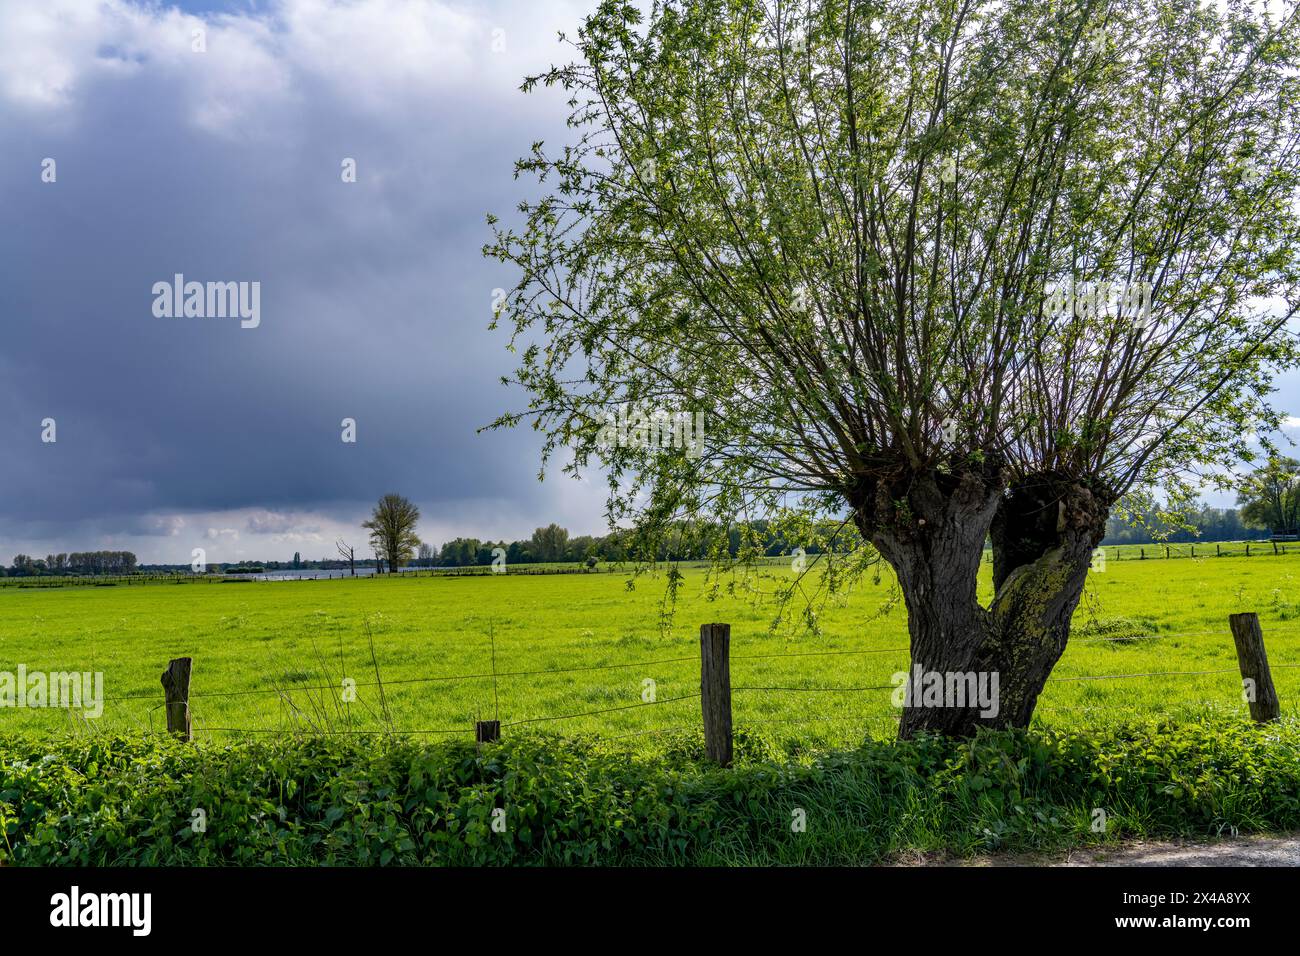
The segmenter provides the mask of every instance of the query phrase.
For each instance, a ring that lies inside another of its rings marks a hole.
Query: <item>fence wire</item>
[[[456,684],[508,678],[533,677],[665,666],[698,661],[696,654],[640,661],[509,671],[423,676],[354,682],[352,688],[379,688],[419,684]],[[300,719],[275,728],[210,726],[194,718],[194,733],[267,734],[298,734],[322,736],[449,735],[474,735],[475,727],[347,729],[322,728]],[[585,718],[699,699],[703,694],[695,692],[665,698],[561,714],[528,717],[500,722],[501,729]],[[797,694],[849,694],[898,690],[899,683],[872,685],[795,685],[743,683],[731,686],[732,693]],[[1047,683],[1166,678],[1184,678],[1241,673],[1238,667],[1195,670],[1069,675],[1049,677]],[[186,700],[171,703],[188,705],[191,701],[273,694],[285,699],[298,692],[340,692],[341,684],[303,684],[248,689],[191,693]],[[764,661],[818,657],[910,653],[907,647],[781,652],[730,655],[730,661]],[[900,713],[886,714],[738,720],[735,726],[796,725],[819,722],[860,722],[900,720]],[[1223,632],[1194,632],[1183,634],[1083,638],[1070,643],[1130,643],[1135,641],[1220,636]],[[611,740],[702,729],[699,724],[678,725],[603,736]],[[1042,701],[1042,711],[1090,712],[1099,708],[1073,706]],[[157,692],[104,697],[103,702],[157,700]],[[1300,667],[1300,663],[1272,663],[1273,670]],[[165,701],[147,709],[149,714],[167,705]],[[355,702],[370,709],[360,698]]]

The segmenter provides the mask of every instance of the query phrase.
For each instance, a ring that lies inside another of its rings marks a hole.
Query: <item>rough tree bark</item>
[[[992,464],[959,472],[929,471],[875,482],[854,496],[857,526],[895,570],[908,613],[912,668],[898,735],[905,739],[922,731],[969,737],[977,727],[1026,727],[1049,674],[1066,647],[1071,616],[1079,601],[1093,551],[1103,536],[1112,496],[1098,483],[1047,472],[1010,482],[1002,467]],[[978,603],[977,577],[987,536],[992,540],[995,595],[987,608]],[[941,680],[947,692],[940,703],[911,691],[926,680]],[[971,692],[982,685],[990,693],[996,680],[995,708]],[[959,686],[966,697],[951,694]]]

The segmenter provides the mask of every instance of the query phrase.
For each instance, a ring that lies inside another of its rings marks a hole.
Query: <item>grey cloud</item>
[[[0,91],[0,196],[8,226],[0,235],[0,315],[5,316],[5,348],[0,357],[0,482],[0,549],[32,541],[88,547],[78,536],[97,532],[146,540],[144,559],[164,554],[146,541],[185,538],[182,527],[152,516],[250,510],[279,516],[211,524],[215,533],[312,534],[294,516],[320,511],[354,523],[378,495],[394,489],[420,501],[429,520],[452,530],[455,503],[508,500],[528,527],[572,506],[554,482],[536,483],[537,441],[529,431],[475,435],[475,429],[524,400],[497,383],[510,366],[503,335],[488,333],[491,290],[513,278],[481,258],[486,212],[509,213],[525,188],[511,178],[511,164],[533,139],[565,137],[561,98],[516,94],[518,78],[547,61],[526,49],[492,61],[486,30],[511,11],[494,7],[465,27],[474,44],[425,78],[394,67],[366,87],[367,69],[345,42],[275,59],[293,43],[251,20],[230,35],[243,44],[224,75],[245,71],[268,78],[265,91],[185,78],[192,64],[173,48],[154,49],[160,27],[131,27],[142,8],[115,2],[121,15],[78,64],[79,78],[42,109]],[[179,273],[197,281],[258,281],[261,286],[261,326],[243,330],[236,319],[154,318],[152,285]],[[581,4],[558,5],[552,30],[574,27]],[[600,496],[579,507],[587,531],[599,527]],[[222,63],[220,20],[202,68]],[[58,442],[40,442],[40,423],[47,415],[58,422]],[[340,182],[342,158],[357,159],[359,183]],[[40,160],[57,159],[58,183],[40,182]],[[339,440],[345,416],[359,423],[356,445]],[[189,560],[177,539],[165,554]]]

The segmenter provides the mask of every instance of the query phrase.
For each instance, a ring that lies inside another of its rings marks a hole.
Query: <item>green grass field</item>
[[[731,622],[735,724],[762,730],[796,748],[838,747],[894,733],[891,675],[908,667],[905,611],[890,603],[890,577],[864,581],[820,612],[821,635],[769,631],[775,607],[749,590],[770,591],[780,568],[738,582],[735,594],[707,600],[702,570],[687,570],[670,628],[659,629],[665,576],[616,574],[431,578],[0,590],[0,670],[104,672],[104,716],[88,723],[55,709],[0,709],[0,731],[47,733],[162,729],[160,672],[171,657],[193,656],[192,710],[196,737],[224,739],[239,732],[399,730],[471,738],[474,720],[500,717],[506,736],[525,728],[626,740],[630,748],[653,748],[659,732],[699,726],[698,699],[668,700],[698,693],[698,627],[709,620]],[[1040,703],[1038,720],[1052,727],[1081,729],[1139,716],[1245,712],[1227,615],[1240,609],[1259,612],[1284,714],[1296,714],[1300,688],[1300,556],[1108,562],[1105,572],[1091,574],[1070,646]],[[357,681],[356,703],[340,701],[343,677]],[[657,705],[640,706],[647,679],[653,681]],[[802,692],[765,688],[883,688]],[[1158,675],[1082,681],[1096,675]]]

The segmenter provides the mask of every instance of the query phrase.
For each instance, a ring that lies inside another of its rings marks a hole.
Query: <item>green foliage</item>
[[[1285,321],[1300,310],[1296,197],[1300,182],[1295,65],[1300,56],[1300,14],[1293,5],[1271,17],[1248,5],[1129,0],[1077,4],[813,0],[805,3],[602,0],[572,39],[573,60],[526,80],[523,88],[562,90],[571,111],[569,139],[559,145],[536,142],[515,168],[538,187],[510,219],[495,218],[485,253],[515,274],[492,323],[509,331],[528,408],[504,413],[494,426],[533,425],[570,475],[599,465],[609,478],[611,519],[657,536],[685,514],[721,529],[746,516],[778,514],[786,505],[837,518],[876,501],[875,486],[900,472],[985,470],[1002,461],[1019,477],[1054,473],[1099,480],[1116,493],[1156,487],[1179,494],[1252,451],[1283,419],[1268,399],[1274,369],[1295,364],[1299,342]],[[701,445],[610,439],[610,418],[662,414],[701,415]]]
[[[370,544],[375,553],[387,563],[387,570],[394,571],[407,566],[421,543],[415,530],[418,524],[420,515],[418,507],[407,499],[397,494],[390,493],[383,496],[373,509],[371,518],[362,523],[362,527],[370,531]]]
[[[809,757],[790,756],[771,738],[742,733],[737,740],[738,766],[725,772],[703,762],[699,737],[683,734],[653,758],[587,740],[524,735],[479,751],[469,743],[426,745],[398,737],[375,740],[284,738],[219,746],[181,744],[163,737],[119,736],[42,742],[26,737],[0,737],[0,865],[191,865],[326,864],[375,865],[872,863],[917,849],[967,854],[988,848],[1047,850],[1127,836],[1185,836],[1300,827],[1300,725],[1291,720],[1268,729],[1221,718],[1182,725],[1144,723],[1091,736],[1051,731],[982,733],[965,743],[930,737],[902,743],[868,742],[857,749]],[[1091,831],[1096,808],[1107,813],[1107,833]],[[207,815],[202,833],[190,826],[197,808]],[[807,829],[791,828],[798,810]]]
[[[1152,618],[1146,617],[1138,619],[1108,617],[1097,619],[1087,619],[1072,626],[1072,639],[1081,641],[1086,640],[1114,642],[1130,642],[1154,636],[1159,629],[1157,624]]]
[[[1300,463],[1292,458],[1274,456],[1265,465],[1243,480],[1238,502],[1243,504],[1242,520],[1251,527],[1268,529],[1278,534],[1300,534]]]

